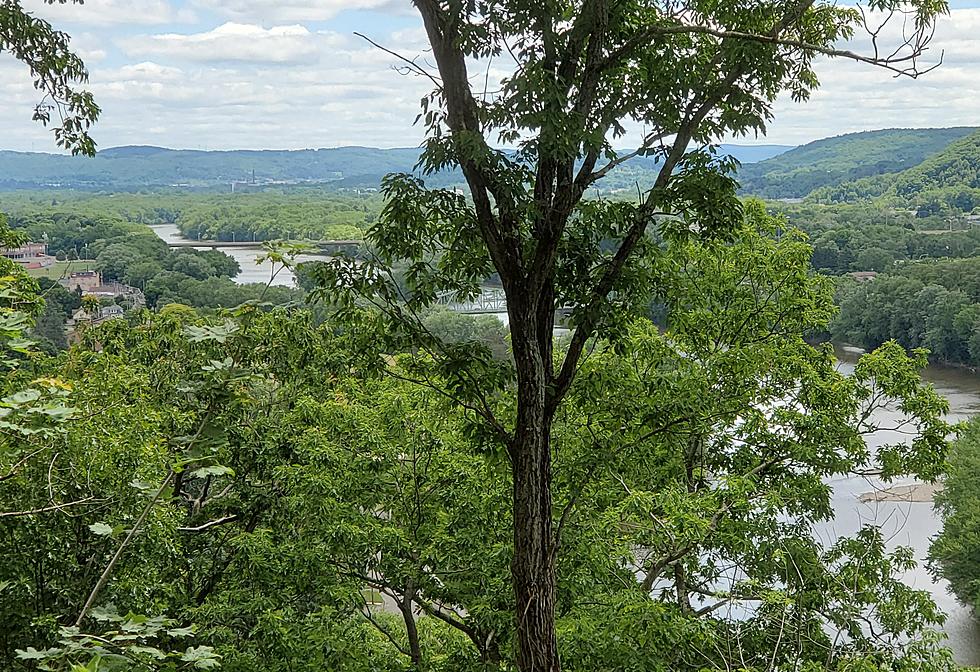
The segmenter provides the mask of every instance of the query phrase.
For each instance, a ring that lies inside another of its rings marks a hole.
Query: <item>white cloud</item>
[[[433,84],[424,78],[398,75],[391,67],[399,63],[389,55],[352,36],[320,31],[302,22],[316,21],[350,7],[379,6],[388,0],[283,0],[196,0],[237,20],[220,26],[195,24],[183,35],[172,28],[136,38],[123,36],[139,32],[150,33],[147,15],[122,35],[118,26],[76,33],[76,45],[90,57],[91,86],[104,111],[94,133],[101,146],[148,143],[179,147],[240,148],[295,148],[345,145],[410,146],[420,142],[423,129],[413,125],[421,97]],[[932,54],[945,50],[945,65],[919,80],[895,79],[883,70],[842,60],[821,60],[818,68],[823,84],[809,103],[797,105],[785,98],[775,104],[776,119],[765,142],[795,144],[850,131],[889,127],[980,125],[980,104],[976,99],[976,73],[980,71],[980,10],[956,10],[939,24]],[[49,134],[30,122],[30,108],[38,99],[25,68],[0,55],[0,74],[6,106],[0,109],[0,148],[55,150]],[[384,45],[431,64],[423,33],[414,27],[386,33],[368,20],[359,29]],[[494,58],[487,87],[492,91],[509,70],[509,61]],[[174,16],[174,8],[156,0],[141,0],[139,10],[159,16],[163,6]],[[136,0],[88,0],[82,9],[136,4]],[[474,64],[471,74],[482,90],[484,71]]]
[[[916,79],[897,77],[887,70],[840,59],[824,59],[816,66],[822,84],[808,103],[796,104],[783,96],[775,106],[775,119],[767,135],[770,141],[790,144],[806,142],[828,136],[857,131],[894,127],[980,126],[980,103],[976,95],[976,73],[980,71],[980,42],[975,38],[980,29],[980,9],[955,9],[938,21],[934,39],[921,64],[928,65],[944,59],[940,67]],[[896,25],[883,35],[884,43],[895,43],[901,28]],[[857,42],[854,48],[868,54],[868,44]]]
[[[85,0],[84,4],[71,3],[50,5],[42,0],[23,0],[23,5],[26,10],[50,21],[55,25],[62,23],[76,23],[97,26],[120,25],[157,25],[175,23],[189,23],[196,20],[195,13],[186,9],[177,9],[167,0]]]
[[[256,63],[309,63],[317,61],[324,49],[341,44],[344,40],[333,34],[312,32],[302,25],[279,26],[267,29],[252,24],[226,23],[210,31],[190,34],[165,34],[142,36],[120,40],[121,47],[130,55],[159,57],[201,62],[223,62],[236,61]]]
[[[409,3],[399,0],[194,0],[197,6],[222,13],[240,20],[267,22],[293,21],[306,22],[328,21],[345,10],[363,10],[404,11]]]

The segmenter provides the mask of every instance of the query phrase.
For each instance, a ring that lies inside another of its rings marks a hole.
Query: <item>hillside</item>
[[[977,130],[969,127],[926,129],[888,129],[848,134],[811,142],[759,163],[744,166],[738,173],[743,193],[774,199],[783,198],[801,198],[822,187],[831,187],[866,177],[902,171],[917,165],[930,156]]]
[[[904,207],[916,209],[921,217],[946,212],[969,212],[980,206],[980,130],[952,143],[942,150],[915,166],[900,172],[846,182],[833,188],[821,190],[813,194],[816,200],[834,202],[851,202],[862,199],[882,197]]]
[[[411,172],[418,158],[419,148],[380,149],[365,147],[346,147],[326,149],[252,151],[248,150],[216,151],[178,150],[147,146],[128,146],[102,150],[94,158],[76,157],[53,154],[0,151],[0,190],[63,188],[106,190],[127,190],[178,185],[195,188],[227,187],[231,182],[264,184],[285,183],[328,183],[338,186],[377,186],[384,175],[391,172]],[[787,150],[788,146],[772,145],[745,146],[723,145],[721,150],[746,163],[769,158]],[[630,186],[638,175],[640,183],[656,168],[656,161],[638,157],[622,168],[620,178],[628,175]],[[443,179],[454,182],[461,180],[458,176],[450,175]]]

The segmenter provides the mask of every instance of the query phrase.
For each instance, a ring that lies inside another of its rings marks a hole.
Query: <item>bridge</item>
[[[503,289],[493,288],[483,288],[482,292],[477,296],[467,301],[458,301],[453,292],[443,292],[438,295],[436,300],[437,304],[444,306],[455,312],[469,314],[503,313],[507,311],[506,298]]]
[[[167,240],[168,246],[172,248],[207,248],[211,249],[232,248],[248,248],[261,249],[266,241],[242,240],[244,241],[178,239],[180,240]],[[306,242],[324,252],[349,251],[353,252],[360,248],[362,241],[358,240],[321,240],[317,241],[297,241]]]
[[[503,290],[499,288],[483,287],[481,293],[472,299],[465,301],[456,300],[454,293],[449,291],[438,293],[436,303],[458,313],[467,314],[498,314],[507,312],[506,296]],[[556,309],[554,318],[556,327],[563,326],[565,321],[572,309],[568,306],[561,306]]]

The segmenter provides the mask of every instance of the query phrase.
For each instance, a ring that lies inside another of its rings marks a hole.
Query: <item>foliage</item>
[[[437,74],[406,57],[407,68],[430,79],[436,87],[422,99],[419,117],[428,135],[419,165],[424,175],[459,169],[469,189],[468,196],[427,183],[416,174],[390,174],[383,183],[385,210],[369,234],[380,263],[360,266],[348,262],[316,267],[322,295],[335,296],[345,315],[355,319],[358,300],[380,307],[374,327],[386,344],[425,349],[434,359],[434,371],[447,381],[440,390],[480,417],[483,431],[511,460],[513,555],[511,564],[518,668],[525,672],[560,670],[556,625],[558,552],[553,517],[554,423],[579,374],[585,352],[594,340],[620,342],[634,316],[651,303],[666,244],[691,239],[726,240],[742,222],[743,206],[735,196],[734,159],[720,155],[714,143],[725,137],[764,132],[780,93],[804,101],[819,84],[813,63],[819,55],[842,55],[834,46],[866,25],[861,10],[828,2],[739,4],[691,1],[661,5],[639,1],[608,3],[449,2],[417,0]],[[467,352],[434,339],[420,324],[416,313],[442,296],[472,297],[493,273],[498,277],[507,300],[516,387],[516,404],[502,416],[491,401],[512,378],[480,348]],[[948,9],[944,1],[897,2],[872,2],[871,9],[910,20],[913,27],[892,56],[843,54],[903,74],[916,76],[933,20]],[[660,165],[653,183],[633,201],[585,201],[586,192],[623,163],[640,155]],[[471,69],[506,53],[517,63],[490,94],[475,87]],[[557,359],[552,335],[556,310],[566,310],[572,333]],[[630,125],[645,129],[636,152],[618,154],[613,144]],[[409,293],[404,303],[392,270],[395,263],[406,263]],[[494,148],[499,144],[515,146],[510,153]]]
[[[947,217],[962,213],[970,213],[980,206],[980,132],[974,132],[951,143],[946,147],[902,171],[853,181],[814,194],[815,198],[826,201],[840,201],[874,198],[914,209],[920,217],[939,215]]]
[[[936,508],[943,521],[942,531],[932,543],[929,556],[931,568],[936,575],[948,581],[952,591],[962,603],[975,608],[980,600],[980,584],[978,578],[977,557],[980,550],[980,509],[976,484],[980,474],[980,420],[974,419],[962,428],[958,436],[951,446],[948,470],[943,489],[936,497]]]
[[[840,313],[831,324],[830,333],[836,339],[871,349],[893,338],[907,348],[925,348],[937,359],[948,362],[976,365],[980,364],[980,258],[947,261],[926,261],[893,267],[889,274],[878,277],[874,282],[864,283],[842,280],[838,285],[837,300],[840,306]]]
[[[95,155],[95,142],[89,135],[89,129],[98,117],[100,110],[91,94],[75,87],[88,82],[88,72],[80,58],[70,49],[70,36],[53,28],[51,24],[25,10],[19,0],[7,0],[0,9],[0,49],[27,65],[34,83],[34,88],[44,95],[34,108],[33,120],[48,125],[55,116],[61,123],[53,128],[56,144],[73,154]],[[49,5],[77,2],[82,0],[43,0]]]

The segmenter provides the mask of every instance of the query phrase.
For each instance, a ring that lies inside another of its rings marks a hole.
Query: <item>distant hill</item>
[[[921,216],[940,214],[944,210],[968,212],[980,207],[980,130],[951,143],[919,164],[903,171],[844,183],[833,188],[820,190],[814,194],[819,200],[837,202],[849,202],[869,198],[884,197],[904,206],[917,209]]]
[[[126,190],[163,187],[178,185],[193,188],[228,187],[232,182],[261,185],[278,184],[328,183],[337,186],[378,186],[382,177],[389,172],[411,172],[418,158],[419,148],[380,149],[365,147],[345,147],[328,149],[251,151],[247,150],[219,151],[177,150],[150,146],[125,146],[102,150],[93,158],[40,153],[0,151],[0,189],[49,189],[66,188],[104,190]],[[778,145],[741,146],[724,144],[720,150],[746,164],[776,156],[791,147]],[[621,170],[632,178],[636,175],[657,169],[656,160],[638,157]],[[446,175],[442,181],[460,182],[460,175]]]
[[[738,175],[744,193],[772,199],[785,198],[801,198],[822,187],[832,187],[862,178],[902,171],[917,165],[954,142],[978,130],[971,127],[926,129],[888,129],[848,134],[811,142],[761,162],[743,166]]]
[[[0,188],[9,189],[63,188],[120,189],[180,185],[193,187],[226,186],[233,182],[327,182],[371,183],[376,187],[380,176],[388,172],[410,170],[418,157],[418,149],[379,149],[363,147],[287,151],[281,150],[255,151],[244,150],[224,151],[177,150],[147,146],[126,146],[102,150],[93,158],[37,153],[0,151]]]

